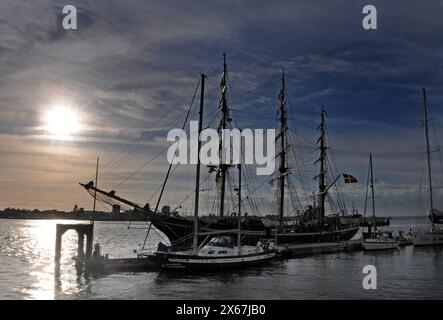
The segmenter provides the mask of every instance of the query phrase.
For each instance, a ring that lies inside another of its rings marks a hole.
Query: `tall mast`
[[[376,223],[375,206],[375,201],[374,188],[373,169],[372,158],[372,154],[370,154],[370,184],[372,196],[372,202],[373,220],[373,233],[375,238],[376,227]]]
[[[424,117],[425,135],[426,139],[427,157],[428,172],[429,184],[429,192],[430,208],[431,218],[432,216],[434,211],[433,200],[433,189],[432,185],[431,164],[431,153],[429,141],[428,115],[427,105],[426,94],[426,89],[422,88],[423,101]],[[432,227],[434,227],[434,219],[430,219],[432,220]]]
[[[220,105],[222,114],[222,118],[219,125],[219,134],[221,137],[219,144],[219,154],[220,162],[217,174],[217,181],[221,183],[220,186],[220,217],[224,217],[224,205],[226,185],[226,174],[230,164],[224,163],[225,157],[224,152],[226,148],[224,148],[224,143],[226,143],[223,138],[223,129],[227,128],[228,124],[231,120],[229,116],[229,109],[227,103],[226,95],[227,89],[227,70],[226,55],[227,54],[223,53],[224,65],[224,69],[223,74],[220,85],[221,93]]]
[[[320,136],[318,140],[319,144],[320,153],[320,157],[318,161],[320,161],[320,171],[318,176],[319,180],[319,193],[320,217],[320,221],[322,224],[325,213],[326,188],[325,182],[326,172],[325,162],[326,160],[326,151],[327,149],[325,137],[325,111],[322,105],[321,118],[321,122],[319,128],[320,132]]]
[[[287,172],[286,161],[286,142],[285,136],[287,127],[285,106],[286,102],[285,84],[285,80],[284,69],[282,73],[281,87],[279,95],[279,99],[280,131],[279,136],[281,140],[281,146],[279,154],[280,158],[279,174],[279,192],[278,213],[278,217],[280,229],[283,229],[284,221],[283,223],[284,213],[284,203],[285,177]]]
[[[241,185],[242,181],[241,180],[241,165],[239,162],[238,167],[239,180],[238,197],[238,238],[237,243],[239,252],[238,250],[239,255],[240,254],[241,246]]]
[[[200,154],[201,144],[200,135],[202,131],[203,112],[205,83],[206,75],[201,74],[201,83],[200,104],[198,130],[197,166],[196,169],[196,181],[195,192],[194,215],[194,220],[193,247],[193,251],[196,255],[198,251],[198,230],[199,208],[199,196],[200,174]]]

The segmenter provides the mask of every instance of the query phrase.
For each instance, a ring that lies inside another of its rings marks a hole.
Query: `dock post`
[[[78,248],[77,252],[78,258],[82,259],[84,256],[84,237],[85,235],[83,231],[81,230],[77,230],[78,238]]]
[[[56,229],[56,233],[55,252],[55,260],[58,261],[60,260],[61,254],[62,237],[64,232],[62,229],[62,226],[57,224]]]
[[[90,260],[92,256],[93,240],[94,226],[92,223],[88,229],[87,227],[86,234],[86,259],[89,260]]]

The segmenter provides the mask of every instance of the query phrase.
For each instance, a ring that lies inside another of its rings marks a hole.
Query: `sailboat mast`
[[[279,103],[280,123],[280,131],[279,135],[281,140],[280,159],[279,174],[280,172],[279,181],[279,191],[278,214],[278,218],[281,230],[283,229],[284,221],[283,223],[284,215],[285,176],[287,170],[286,163],[286,142],[285,135],[287,127],[286,118],[286,112],[285,107],[286,101],[285,84],[285,80],[284,69],[282,75],[281,85],[281,89],[279,94],[279,98],[280,104]]]
[[[372,158],[372,154],[370,154],[370,184],[372,196],[372,202],[373,220],[373,233],[375,237],[376,228],[376,224],[375,205],[375,201],[374,188],[373,169]]]
[[[319,147],[320,151],[320,156],[319,160],[320,162],[319,183],[319,189],[320,219],[321,224],[325,215],[325,211],[326,189],[325,181],[326,173],[325,163],[326,157],[326,150],[327,150],[325,138],[325,111],[322,105],[321,117],[321,121],[319,129],[320,129]]]
[[[224,69],[222,79],[220,84],[221,94],[220,107],[221,105],[222,118],[219,127],[219,133],[221,137],[219,144],[219,152],[220,162],[218,174],[219,181],[221,182],[220,191],[220,217],[224,217],[224,205],[226,186],[226,175],[229,165],[229,164],[224,163],[225,156],[224,153],[226,149],[223,144],[226,143],[223,138],[223,130],[227,128],[228,122],[230,121],[229,114],[229,109],[227,105],[226,93],[227,89],[227,70],[226,55],[227,54],[223,53],[224,65]]]
[[[193,248],[194,254],[197,254],[198,248],[198,230],[199,208],[199,196],[200,174],[200,165],[201,167],[200,158],[201,143],[200,136],[202,129],[203,114],[204,96],[205,83],[206,75],[201,74],[201,83],[200,104],[198,130],[197,166],[196,169],[196,183],[195,192],[194,215],[194,223],[193,227],[194,231],[193,236]]]
[[[242,183],[241,178],[241,165],[239,162],[238,167],[239,180],[238,199],[238,238],[237,243],[239,252],[240,254],[241,242],[241,189]]]
[[[425,135],[426,139],[427,157],[428,174],[429,182],[429,193],[430,207],[430,211],[431,215],[432,215],[434,211],[433,200],[433,188],[432,184],[431,163],[431,153],[429,139],[428,113],[427,104],[426,93],[426,89],[422,88],[423,101],[424,117]],[[432,221],[432,225],[434,226],[433,218]]]

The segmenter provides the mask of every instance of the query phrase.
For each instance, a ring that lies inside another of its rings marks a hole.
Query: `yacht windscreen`
[[[233,248],[234,246],[234,240],[232,237],[228,236],[224,236],[220,237],[215,237],[210,240],[208,244],[212,246],[221,247],[226,247]]]

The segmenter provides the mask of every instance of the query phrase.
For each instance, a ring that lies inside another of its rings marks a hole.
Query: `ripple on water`
[[[419,248],[407,247],[388,252],[360,252],[342,253],[280,261],[275,262],[256,270],[247,270],[228,274],[178,275],[159,273],[124,273],[93,277],[78,276],[71,259],[76,253],[76,235],[73,230],[64,234],[62,256],[59,276],[55,276],[54,267],[55,221],[0,220],[0,298],[5,299],[208,299],[377,299],[421,299],[432,298],[443,299],[443,248]],[[103,253],[110,253],[110,256],[133,256],[132,252],[145,238],[145,229],[128,229],[126,222],[108,223],[97,222],[95,232],[95,240],[101,243]],[[376,265],[378,274],[378,290],[365,291],[362,286],[362,268],[368,264]],[[160,238],[152,238],[152,245],[156,245]]]

